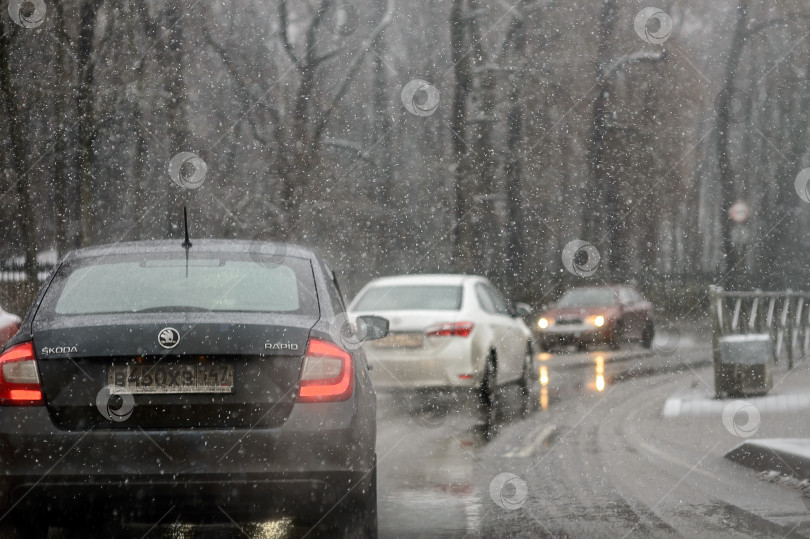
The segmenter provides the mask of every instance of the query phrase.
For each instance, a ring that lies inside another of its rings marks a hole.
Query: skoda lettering
[[[46,347],[42,348],[42,355],[57,354],[61,354],[78,353],[77,346],[59,346],[57,347]]]

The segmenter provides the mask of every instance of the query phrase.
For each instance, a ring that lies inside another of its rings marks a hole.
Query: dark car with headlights
[[[290,245],[242,241],[198,240],[191,247],[174,241],[136,242],[84,249],[71,253],[55,268],[16,334],[0,354],[0,454],[4,468],[0,481],[0,527],[30,536],[45,536],[47,525],[90,528],[182,520],[254,521],[279,516],[291,516],[331,535],[376,535],[376,400],[363,351],[346,327],[344,305],[332,269],[312,250]],[[370,339],[387,334],[387,320],[368,316],[363,324]]]
[[[574,288],[565,292],[559,300],[541,313],[535,328],[538,342],[542,350],[549,350],[556,346],[574,344],[581,350],[585,350],[588,344],[607,344],[615,350],[624,342],[637,341],[647,348],[651,347],[654,335],[653,305],[633,288],[628,286],[596,286]]]

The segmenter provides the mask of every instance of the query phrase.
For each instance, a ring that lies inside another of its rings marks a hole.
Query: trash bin
[[[773,342],[768,334],[746,334],[744,335],[731,335],[719,338],[715,358],[715,389],[718,397],[729,396],[733,397],[765,394],[773,387],[772,373],[774,362],[774,353]]]

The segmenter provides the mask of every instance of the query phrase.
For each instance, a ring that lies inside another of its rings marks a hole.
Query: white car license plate
[[[392,333],[381,339],[372,342],[375,347],[384,348],[419,348],[423,347],[424,337],[423,333],[413,332],[409,332],[407,333]]]
[[[157,364],[155,365],[128,365],[112,366],[108,372],[108,385],[113,386],[112,393],[117,391],[135,394],[189,393],[233,393],[233,384],[234,370],[232,365],[214,364],[183,364],[167,365]]]

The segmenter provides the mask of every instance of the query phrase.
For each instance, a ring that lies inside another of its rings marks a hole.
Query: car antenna
[[[181,246],[187,250],[192,247],[192,243],[190,242],[189,235],[188,224],[187,213],[187,209],[185,205],[183,209],[184,211],[184,241]]]
[[[188,267],[189,257],[189,249],[193,246],[189,238],[188,224],[187,213],[187,209],[184,205],[184,241],[181,246],[185,249],[186,259],[186,278],[188,278],[188,273],[189,265]]]

